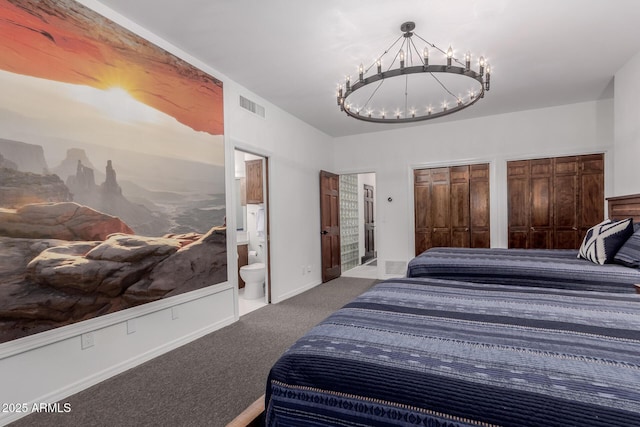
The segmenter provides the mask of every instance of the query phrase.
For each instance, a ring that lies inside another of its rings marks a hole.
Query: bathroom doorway
[[[341,264],[342,276],[366,278],[377,278],[376,221],[376,178],[375,173],[360,173],[356,174],[346,174],[340,175],[340,229],[341,251]]]
[[[238,262],[238,280],[239,312],[240,316],[266,305],[270,302],[270,273],[268,194],[268,157],[246,151],[235,149],[234,154],[235,178],[234,183],[236,206],[236,234]]]

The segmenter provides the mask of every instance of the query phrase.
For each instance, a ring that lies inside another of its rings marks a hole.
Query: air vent
[[[239,103],[241,107],[247,110],[264,118],[265,116],[265,108],[262,106],[240,95],[239,99]]]
[[[407,267],[407,263],[403,261],[385,261],[385,274],[392,276],[399,276],[401,277],[405,275]]]

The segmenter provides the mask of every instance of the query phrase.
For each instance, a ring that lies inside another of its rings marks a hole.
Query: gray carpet
[[[224,426],[265,392],[266,379],[270,368],[284,351],[309,329],[374,284],[375,280],[340,277],[278,304],[270,305],[245,315],[237,322],[78,393],[63,401],[71,404],[72,412],[57,414],[35,413],[14,422],[11,426],[215,426]]]

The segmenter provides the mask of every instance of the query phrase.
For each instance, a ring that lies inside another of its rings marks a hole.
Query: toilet
[[[241,267],[240,270],[240,275],[245,283],[244,299],[255,299],[264,297],[265,268],[265,263],[257,262],[257,257],[251,253],[249,256],[249,264]]]

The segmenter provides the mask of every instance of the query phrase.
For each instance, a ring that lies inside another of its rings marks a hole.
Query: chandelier
[[[460,111],[476,103],[490,88],[490,66],[481,55],[478,60],[478,71],[471,69],[471,54],[466,52],[463,63],[453,56],[453,50],[451,45],[446,52],[413,32],[416,23],[410,21],[402,24],[400,28],[403,34],[366,69],[361,63],[358,69],[358,79],[352,82],[351,76],[346,76],[345,83],[338,86],[337,103],[341,111],[358,120],[380,123],[405,123],[437,118]],[[430,57],[433,50],[442,53],[446,59],[446,65],[430,64]],[[398,48],[391,60],[387,69],[383,72],[383,60],[394,48]],[[427,45],[420,52],[414,43],[413,35]]]

